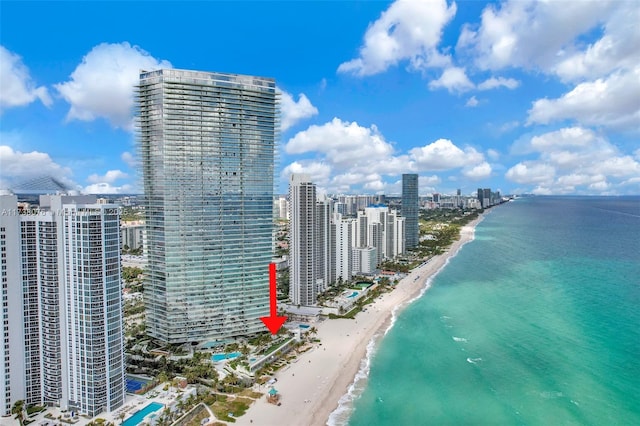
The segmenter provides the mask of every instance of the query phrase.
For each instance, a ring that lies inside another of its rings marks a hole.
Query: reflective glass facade
[[[183,70],[158,70],[141,74],[137,97],[139,141],[145,198],[148,268],[145,296],[147,307],[147,331],[153,337],[168,343],[199,342],[255,333],[264,329],[259,317],[268,315],[268,267],[272,254],[274,156],[279,124],[279,112],[274,79]]]
[[[402,215],[405,219],[405,249],[411,249],[417,247],[419,240],[419,211],[418,174],[402,174]]]

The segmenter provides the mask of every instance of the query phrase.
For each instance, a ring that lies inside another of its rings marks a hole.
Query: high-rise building
[[[0,271],[2,310],[1,321],[2,338],[0,342],[0,416],[7,416],[11,414],[11,408],[16,401],[25,399],[26,395],[25,386],[25,351],[24,336],[22,324],[22,309],[23,297],[21,277],[20,224],[20,218],[17,206],[17,197],[9,193],[1,193],[0,198],[0,253],[1,258]]]
[[[490,188],[484,188],[483,191],[483,199],[482,204],[483,208],[485,208],[489,207],[493,204],[492,201],[492,193]]]
[[[316,202],[316,273],[316,281],[318,284],[316,291],[319,293],[324,291],[335,281],[334,256],[335,245],[334,242],[335,237],[332,225],[332,220],[334,203],[331,198],[324,196]]]
[[[289,191],[290,219],[289,243],[290,257],[290,298],[293,304],[306,306],[315,305],[317,296],[318,266],[317,262],[318,252],[318,231],[316,205],[316,186],[311,181],[309,176],[305,174],[293,174],[290,176]]]
[[[335,234],[335,268],[336,279],[345,282],[351,279],[353,271],[353,262],[352,255],[355,236],[356,219],[342,218],[340,214],[335,214],[334,218]]]
[[[137,96],[139,141],[144,183],[148,265],[145,298],[147,309],[147,330],[150,336],[168,343],[200,342],[250,334],[264,330],[260,317],[268,315],[269,280],[268,269],[272,254],[274,154],[279,129],[279,115],[275,81],[269,78],[173,69],[141,72]]]
[[[376,260],[374,263],[374,268],[385,259],[393,258],[404,253],[405,236],[405,218],[399,216],[397,210],[389,210],[388,206],[380,205],[372,205],[358,212],[358,215],[355,228],[354,248],[363,248],[370,247],[375,248]]]
[[[402,215],[405,219],[405,249],[411,249],[417,247],[419,242],[419,201],[418,174],[402,174]]]
[[[120,266],[119,212],[116,205],[98,204],[95,196],[40,196],[40,209],[30,213],[18,212],[15,195],[2,195],[0,204],[17,214],[2,217],[1,229],[5,234],[0,246],[10,253],[7,264],[14,275],[6,283],[14,288],[11,297],[17,294],[20,301],[11,307],[5,326],[11,339],[17,331],[21,333],[22,347],[14,347],[10,338],[9,361],[22,368],[13,367],[7,381],[11,388],[2,393],[11,401],[22,399],[28,404],[57,406],[91,416],[104,411],[114,411],[124,403],[125,385],[124,342]],[[6,399],[2,406],[6,411]]]

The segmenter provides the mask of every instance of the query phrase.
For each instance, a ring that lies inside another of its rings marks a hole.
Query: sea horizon
[[[640,421],[640,410],[633,407],[630,395],[639,392],[640,367],[636,364],[632,373],[620,368],[623,358],[633,363],[633,350],[624,341],[638,341],[638,331],[631,326],[639,319],[632,306],[616,304],[600,314],[610,321],[599,326],[589,322],[590,311],[582,306],[592,304],[604,285],[601,275],[613,279],[609,266],[594,261],[608,259],[620,266],[617,271],[628,278],[623,290],[640,299],[639,283],[631,278],[640,274],[637,264],[640,227],[640,196],[524,196],[511,203],[491,209],[476,229],[475,240],[467,244],[436,274],[421,295],[397,315],[388,330],[371,343],[356,379],[328,424],[411,424],[420,419],[430,419],[427,423],[503,424],[508,423],[543,424],[551,419],[559,419],[559,424],[599,424],[610,422]],[[606,358],[612,349],[619,361],[602,365],[597,357],[587,355],[595,351]],[[573,304],[581,308],[569,319],[553,313],[558,310],[566,312]],[[580,297],[570,282],[584,279],[585,294]],[[538,287],[530,285],[537,275],[548,279]],[[599,249],[589,248],[590,236],[598,239]],[[601,379],[615,373],[620,377],[607,383]],[[531,259],[518,258],[527,253],[533,255]],[[617,388],[626,389],[631,394],[619,393]],[[612,335],[611,329],[619,330],[623,332]],[[476,313],[476,320],[465,309]],[[488,303],[479,305],[478,298]]]

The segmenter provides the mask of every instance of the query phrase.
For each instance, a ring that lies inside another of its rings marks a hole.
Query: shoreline
[[[263,397],[253,403],[244,415],[238,418],[235,424],[269,426],[308,425],[318,426],[346,421],[351,413],[348,408],[359,393],[355,388],[361,380],[367,380],[370,359],[380,340],[392,327],[398,314],[411,303],[424,295],[431,285],[431,280],[466,243],[474,240],[476,225],[484,219],[484,214],[461,228],[459,238],[442,254],[433,257],[425,264],[416,268],[400,281],[391,292],[384,294],[366,307],[366,311],[359,312],[355,319],[333,319],[314,324],[321,343],[315,345],[313,349],[302,354],[292,363],[275,373],[277,379],[276,388],[282,397],[282,406],[269,405]],[[266,392],[267,387],[263,385],[259,392]]]

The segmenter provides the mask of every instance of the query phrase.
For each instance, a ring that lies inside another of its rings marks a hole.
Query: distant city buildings
[[[405,219],[405,245],[406,249],[412,249],[418,246],[419,240],[419,199],[418,174],[402,174],[402,215]]]
[[[480,204],[481,208],[487,208],[500,203],[503,200],[499,191],[493,193],[490,188],[477,188],[477,198]]]
[[[114,204],[98,203],[95,196],[65,195],[41,196],[38,210],[19,211],[16,195],[0,195],[0,203],[3,213],[0,217],[0,249],[2,253],[3,321],[4,342],[0,377],[3,415],[10,414],[10,406],[19,399],[28,404],[56,406],[90,416],[106,411],[114,411],[125,402],[125,365],[123,343],[122,293],[120,277],[119,210]]]
[[[145,298],[147,309],[147,333],[156,339],[173,344],[219,340],[264,331],[264,326],[259,318],[269,314],[268,266],[272,258],[274,152],[278,134],[278,103],[274,79],[260,77],[170,69],[141,72],[137,95],[139,141],[145,197],[146,251],[148,262],[145,286]]]
[[[145,227],[144,223],[134,223],[136,224],[123,223],[120,228],[121,238],[121,249],[129,249],[133,250],[138,249],[142,249],[144,245],[144,241]]]
[[[318,294],[337,281],[349,281],[354,274],[372,274],[383,260],[394,258],[404,252],[405,230],[405,218],[400,216],[396,210],[391,210],[385,205],[371,204],[356,211],[356,217],[344,217],[342,211],[348,210],[346,206],[357,206],[359,202],[381,200],[380,196],[337,196],[338,201],[324,196],[318,197],[315,185],[307,174],[291,174],[289,185],[290,230],[289,237],[290,271],[289,296],[294,305],[310,306],[316,303]]]

